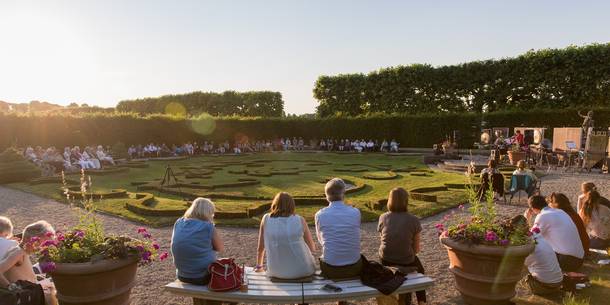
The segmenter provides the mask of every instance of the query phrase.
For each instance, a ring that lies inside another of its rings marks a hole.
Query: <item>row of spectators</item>
[[[54,147],[44,149],[38,145],[36,148],[28,147],[23,152],[25,158],[42,168],[44,170],[52,173],[63,170],[69,172],[77,171],[81,169],[100,169],[104,165],[115,165],[115,161],[109,153],[109,148],[104,149],[104,147],[100,145],[96,147],[92,146],[86,146],[81,150],[79,146],[69,147],[65,147],[63,152]]]
[[[141,145],[131,145],[127,150],[127,159],[133,159],[184,156],[190,156],[202,154],[223,154],[230,153],[234,154],[279,151],[295,151],[312,150],[335,151],[370,152],[397,152],[400,144],[394,140],[386,141],[356,139],[352,140],[348,139],[311,139],[307,146],[304,139],[294,137],[292,138],[278,138],[274,140],[262,140],[250,141],[246,139],[232,143],[228,141],[221,142],[207,141],[200,143],[194,142],[181,145],[172,145],[152,143]],[[45,149],[39,146],[35,147],[27,147],[22,154],[29,160],[42,168],[45,173],[52,174],[60,171],[73,172],[82,169],[100,169],[107,165],[116,165],[110,147],[99,146],[87,146],[82,149],[78,146],[70,147],[65,147],[63,151],[54,147],[50,147]]]

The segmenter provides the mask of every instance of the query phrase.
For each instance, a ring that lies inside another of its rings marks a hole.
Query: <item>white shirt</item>
[[[2,237],[0,237],[0,261],[3,260],[3,259],[10,249],[20,246],[18,242],[14,240],[10,240]]]
[[[267,264],[267,275],[270,276],[285,279],[296,279],[312,275],[315,271],[315,263],[314,258],[304,239],[304,230],[301,217],[297,215],[293,215],[288,217],[272,217],[268,214],[263,215],[264,227],[264,240]]]
[[[543,283],[552,284],[561,283],[563,279],[563,274],[559,264],[555,253],[551,247],[540,234],[536,234],[534,237],[536,241],[535,250],[526,258],[525,263],[530,273],[538,280]]]
[[[584,258],[584,252],[578,231],[576,226],[568,214],[562,210],[549,207],[545,207],[535,218],[534,225],[539,228],[544,239],[545,239],[557,254],[568,255],[580,258]]]
[[[315,214],[315,221],[317,237],[322,247],[322,260],[326,263],[333,266],[345,266],[355,264],[360,258],[360,226],[361,216],[359,210],[340,201],[330,202],[329,206],[322,209]]]

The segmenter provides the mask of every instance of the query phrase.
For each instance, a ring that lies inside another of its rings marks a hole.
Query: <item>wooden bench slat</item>
[[[297,303],[315,303],[365,299],[376,297],[382,295],[375,289],[364,285],[358,280],[354,280],[338,282],[319,278],[310,283],[284,283],[272,282],[263,274],[255,274],[247,273],[248,279],[248,292],[213,292],[208,290],[206,286],[200,286],[183,283],[179,281],[172,282],[165,286],[166,290],[175,294],[199,299],[243,303],[265,303],[274,304]],[[405,293],[425,289],[433,285],[433,280],[422,274],[409,274],[402,286],[397,289],[395,293]],[[319,289],[324,285],[329,283],[340,287],[344,290],[338,293],[329,292]]]

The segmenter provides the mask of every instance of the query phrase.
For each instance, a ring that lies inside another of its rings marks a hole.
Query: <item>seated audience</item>
[[[555,253],[550,245],[545,240],[541,234],[537,233],[533,233],[533,238],[535,241],[535,250],[526,258],[525,263],[528,270],[527,276],[525,280],[533,295],[546,295],[559,293],[562,285],[563,278],[563,274]],[[515,217],[511,220],[511,225],[527,225],[527,221],[524,216],[520,215]]]
[[[490,159],[488,162],[488,167],[483,169],[480,174],[482,178],[482,176],[488,174],[496,174],[501,172],[497,169],[497,163],[494,159]]]
[[[114,159],[108,154],[105,153],[102,146],[100,145],[98,145],[96,153],[96,155],[99,161],[102,163],[113,165],[115,165]]]
[[[526,169],[526,164],[524,160],[519,160],[517,163],[517,168],[513,173],[513,175],[519,176],[518,175],[528,176],[531,178],[532,182],[532,188],[535,187],[535,182],[537,182],[538,178],[534,173],[533,171],[527,168]],[[528,194],[530,194],[530,192],[528,189]]]
[[[213,224],[213,220],[215,209],[213,202],[205,198],[196,198],[182,217],[176,221],[173,230],[171,241],[171,250],[178,279],[183,282],[198,285],[207,285],[210,279],[208,268],[210,264],[216,261],[216,252],[220,252],[224,251],[224,246],[218,232]]]
[[[4,216],[0,216],[0,260],[2,260],[10,249],[18,246],[19,244],[17,241],[13,240],[13,225],[10,219]]]
[[[581,195],[579,195],[577,203],[577,211],[579,211],[582,204],[582,203],[589,192],[594,190],[597,191],[597,189],[594,183],[590,182],[585,182],[581,184]],[[610,200],[602,196],[600,198],[599,204],[600,204],[609,208],[610,208]]]
[[[420,244],[422,227],[418,218],[408,212],[408,194],[406,190],[402,188],[395,188],[390,192],[387,204],[388,211],[379,217],[378,230],[380,234],[380,241],[379,256],[383,265],[396,267],[412,268],[423,274],[425,272],[422,264],[417,255],[420,250]],[[418,304],[426,304],[426,294],[424,289],[416,292]],[[411,304],[411,293],[407,293],[399,296],[399,304]]]
[[[535,216],[534,222],[534,226],[540,230],[540,233],[553,249],[556,254],[557,258],[562,270],[565,272],[577,271],[583,264],[584,250],[579,236],[577,227],[567,214],[562,210],[548,207],[543,196],[535,195],[529,198],[528,203],[529,207],[524,217],[529,218]]]
[[[392,139],[390,143],[390,151],[393,152],[398,152],[399,144],[399,143],[395,141],[397,140]]]
[[[269,212],[263,216],[260,227],[257,254],[257,265],[255,271],[259,272],[263,272],[263,263],[266,255],[266,274],[271,277],[281,279],[297,279],[312,276],[315,271],[315,262],[312,253],[316,248],[309,228],[304,218],[295,214],[295,203],[293,198],[287,193],[282,192],[277,194],[274,199]]]
[[[100,169],[101,167],[101,162],[97,158],[91,147],[85,147],[84,152],[83,150],[82,156],[84,159],[85,160],[92,162],[94,170],[95,169]]]
[[[590,242],[585,225],[583,221],[579,215],[573,208],[567,196],[561,193],[552,193],[548,199],[550,207],[557,209],[560,209],[567,213],[577,228],[585,254],[586,256],[589,252]]]
[[[579,214],[585,225],[590,238],[590,247],[594,249],[599,249],[606,250],[610,245],[610,208],[604,206],[599,203],[601,197],[597,191],[593,190],[586,195],[579,211]]]
[[[39,284],[33,269],[30,256],[37,251],[39,246],[45,241],[53,238],[55,232],[52,226],[47,221],[39,221],[27,226],[24,230],[21,245],[9,249],[3,260],[0,260],[0,286],[5,287],[12,283],[19,281],[25,281],[36,284]],[[58,303],[55,297],[55,289],[52,283],[47,282],[41,285],[44,293],[46,304],[53,305]],[[35,237],[38,241],[33,241]]]
[[[360,226],[361,216],[359,210],[344,203],[345,189],[346,187],[344,181],[338,178],[334,178],[327,182],[325,189],[326,197],[330,205],[318,211],[315,215],[315,221],[317,237],[322,247],[322,255],[320,259],[320,268],[324,277],[331,279],[345,279],[359,277],[362,267],[362,263],[360,251]]]

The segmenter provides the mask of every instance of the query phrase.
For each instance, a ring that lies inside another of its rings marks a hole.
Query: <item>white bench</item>
[[[284,304],[322,303],[374,298],[382,295],[378,290],[363,285],[360,280],[354,280],[335,282],[316,275],[311,283],[285,283],[271,282],[264,273],[255,273],[252,268],[246,267],[246,273],[248,284],[248,292],[239,291],[229,292],[215,292],[208,290],[207,286],[201,286],[184,283],[177,280],[166,285],[165,289],[174,294],[193,298],[193,304],[198,305],[221,302],[230,303]],[[417,273],[407,274],[407,280],[394,293],[401,294],[423,290],[433,285],[433,280],[425,275]],[[326,284],[332,284],[341,288],[342,292],[331,292],[320,289]]]

